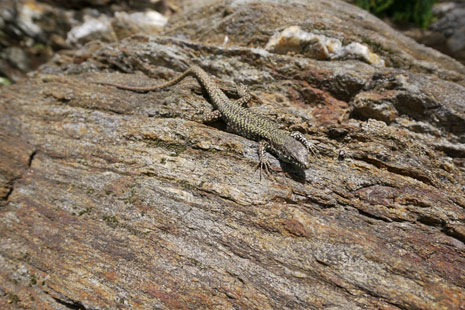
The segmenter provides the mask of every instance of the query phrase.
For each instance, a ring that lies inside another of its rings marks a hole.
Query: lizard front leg
[[[316,151],[317,151],[313,144],[301,133],[297,131],[293,131],[295,132],[290,133],[291,138],[292,137],[303,144],[315,157],[317,155]]]
[[[269,162],[265,157],[266,150],[270,147],[270,144],[265,140],[261,140],[259,143],[258,151],[259,163],[256,169],[260,168],[260,181],[262,178],[262,171],[264,170],[266,175],[270,175],[270,166]]]

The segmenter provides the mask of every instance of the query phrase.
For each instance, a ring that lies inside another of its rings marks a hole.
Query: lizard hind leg
[[[241,84],[235,84],[236,90],[237,93],[240,98],[234,101],[234,103],[240,106],[243,106],[250,102],[250,101],[252,97],[250,93],[248,91],[247,87]]]
[[[219,110],[215,110],[213,111],[203,112],[201,119],[202,123],[204,123],[213,122],[221,119],[222,115],[220,111]]]
[[[249,92],[247,87],[242,84],[235,84],[237,94],[240,98],[232,102],[236,103],[235,104],[240,106],[244,106],[249,103],[252,99],[252,98],[259,103],[259,104],[264,105],[264,103],[258,95],[252,94]]]
[[[214,122],[221,119],[222,115],[220,111],[218,110],[213,110],[213,111],[204,107],[201,107],[195,112],[190,115],[189,119],[196,122],[203,123],[209,123]]]

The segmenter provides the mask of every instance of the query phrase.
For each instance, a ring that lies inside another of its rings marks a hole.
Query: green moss
[[[167,149],[171,150],[174,154],[171,156],[177,156],[181,153],[185,151],[188,148],[184,145],[180,145],[172,144],[167,146]]]
[[[90,214],[92,209],[93,208],[87,207],[85,209],[80,211],[78,214],[80,216],[84,215],[85,214]]]
[[[25,253],[22,258],[25,262],[30,262],[30,260],[31,258],[29,253]]]
[[[422,28],[427,28],[431,22],[432,18],[432,8],[436,0],[356,0],[356,5],[370,12],[379,17],[391,17],[394,21],[401,22],[411,22]]]
[[[46,49],[46,46],[45,45],[40,43],[36,43],[33,47],[33,48],[38,49]]]
[[[380,43],[372,40],[368,38],[364,37],[362,37],[362,42],[370,46],[373,52],[378,54],[382,54],[386,53],[387,49],[387,48]],[[391,52],[393,52],[392,50]]]
[[[386,56],[385,61],[386,59],[386,66],[397,68],[404,68],[406,64],[402,62],[400,57],[399,57],[397,52],[392,49],[388,47],[384,46],[378,42],[377,42],[365,37],[362,37],[362,42],[369,46],[375,54]]]
[[[123,229],[124,228],[130,233],[135,236],[138,236],[143,235],[145,234],[141,232],[136,229],[133,228],[127,225],[123,225]]]
[[[118,227],[124,229],[125,229],[131,234],[137,236],[146,235],[150,232],[142,232],[136,229],[125,223],[120,223],[116,216],[103,216],[102,218],[110,228],[116,228]]]
[[[112,228],[116,228],[117,227],[119,222],[116,216],[103,216],[102,218],[108,226]]]
[[[8,78],[2,77],[0,77],[0,86],[4,85],[2,86],[10,85],[11,83],[11,82]]]
[[[182,180],[178,182],[179,185],[185,189],[192,190],[196,189],[196,187],[191,184],[187,181],[186,180]]]
[[[205,151],[212,154],[215,154],[220,152],[220,150],[216,149],[212,147],[213,148],[210,148],[203,151]]]
[[[174,153],[169,155],[173,156],[177,156],[183,152],[187,149],[187,145],[173,143],[169,143],[160,139],[156,139],[150,138],[152,139],[145,139],[146,144],[150,147],[160,147],[168,150]]]
[[[142,175],[149,177],[155,177],[158,175],[152,172],[150,172],[146,171],[148,172],[143,172]]]
[[[137,198],[136,191],[136,184],[134,183],[130,185],[130,187],[127,198],[126,197],[123,201],[127,204],[131,205],[135,202]],[[145,175],[145,173],[141,174],[144,175]]]
[[[20,298],[17,295],[10,293],[7,298],[8,299],[8,303],[11,304],[18,304],[20,302]]]
[[[34,274],[31,274],[30,277],[30,286],[36,285],[37,284],[37,280]]]

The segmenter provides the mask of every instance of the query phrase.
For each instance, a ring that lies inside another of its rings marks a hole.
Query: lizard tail
[[[176,84],[186,77],[192,74],[192,69],[189,69],[185,71],[180,75],[170,80],[165,83],[158,85],[143,87],[128,86],[119,84],[103,82],[97,82],[97,84],[112,86],[117,88],[122,89],[138,92],[147,92],[159,90],[168,87],[172,86]]]

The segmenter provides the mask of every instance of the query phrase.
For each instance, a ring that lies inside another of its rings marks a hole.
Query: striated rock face
[[[456,309],[465,309],[465,67],[452,59],[404,37],[364,11],[341,1],[198,1],[170,20],[162,36],[134,36],[119,43],[90,42],[82,49],[57,56],[23,83],[1,88],[0,97],[0,309]],[[246,84],[255,97],[249,108],[313,139],[318,151],[309,170],[299,171],[268,154],[273,174],[260,182],[256,169],[258,143],[228,132],[222,123],[203,124],[193,121],[197,110],[211,108],[197,81],[189,78],[169,89],[150,93],[137,93],[91,83],[101,81],[140,86],[161,83],[183,71],[190,64],[197,64],[216,77],[230,98],[237,98],[232,82]],[[271,36],[291,26],[299,26],[304,32],[341,41],[344,46],[358,42],[384,61],[384,67],[351,58],[317,60],[298,50],[281,55],[264,49]]]

